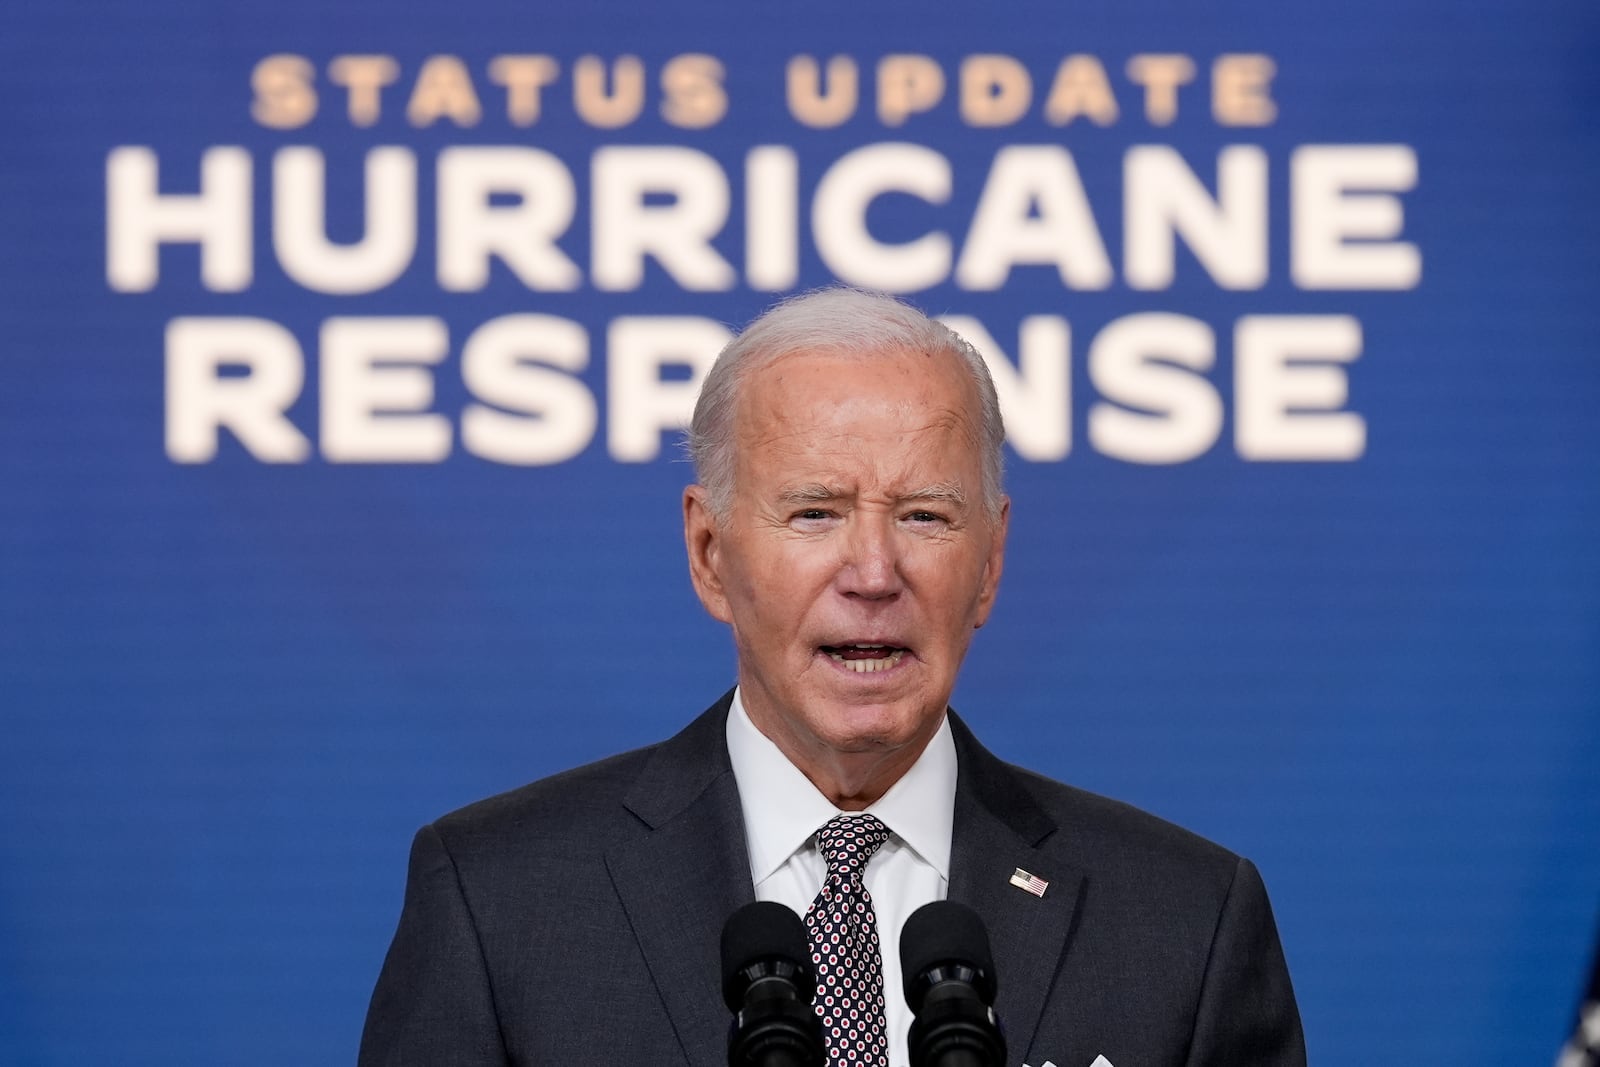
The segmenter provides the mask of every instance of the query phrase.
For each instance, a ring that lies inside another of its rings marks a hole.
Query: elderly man
[[[1001,576],[1009,508],[1001,486],[1002,421],[990,376],[971,346],[913,309],[885,297],[837,288],[787,301],[756,321],[719,356],[698,400],[690,437],[699,483],[684,492],[684,520],[691,578],[705,609],[731,627],[738,658],[737,687],[670,741],[545,780],[449,815],[417,834],[401,921],[373,998],[362,1046],[362,1064],[725,1064],[729,1016],[719,996],[718,934],[728,914],[753,899],[782,901],[804,916],[815,949],[830,1064],[906,1065],[909,1011],[899,990],[898,931],[918,905],[947,897],[971,905],[988,925],[1000,985],[996,1005],[1014,1064],[1098,1067],[1304,1065],[1299,1017],[1262,882],[1249,862],[1158,819],[1002,763],[981,747],[947,703],[973,632],[987,621]]]

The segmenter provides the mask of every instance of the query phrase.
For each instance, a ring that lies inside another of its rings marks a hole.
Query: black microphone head
[[[730,1011],[740,1012],[746,990],[765,967],[779,966],[790,973],[797,988],[808,1005],[814,996],[816,980],[811,966],[807,932],[801,919],[792,909],[780,903],[759,901],[740,907],[726,922],[721,935],[721,952],[724,999]]]
[[[985,927],[977,913],[960,902],[945,900],[930,903],[916,910],[904,924],[900,939],[903,985],[907,1001],[915,1014],[921,1011],[921,1003],[931,986],[928,977],[930,971],[960,968],[963,980],[970,981],[986,1004],[992,1004],[996,989],[993,960]]]

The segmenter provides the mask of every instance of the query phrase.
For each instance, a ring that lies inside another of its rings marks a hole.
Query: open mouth
[[[871,673],[890,670],[898,664],[906,654],[907,648],[883,644],[853,643],[833,646],[821,646],[821,650],[837,663],[856,673]]]

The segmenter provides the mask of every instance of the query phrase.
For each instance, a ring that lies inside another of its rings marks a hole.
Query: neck
[[[944,716],[935,716],[919,726],[917,732],[899,744],[884,740],[865,740],[848,748],[833,747],[819,738],[795,729],[796,719],[774,713],[742,686],[741,699],[750,722],[803,774],[829,802],[842,811],[862,811],[883,797],[915,764],[941,726]]]
[[[908,771],[922,751],[920,747],[906,759],[889,760],[881,758],[860,766],[850,760],[815,761],[811,764],[802,763],[789,753],[785,753],[816,787],[834,806],[843,811],[862,811],[880,799]]]

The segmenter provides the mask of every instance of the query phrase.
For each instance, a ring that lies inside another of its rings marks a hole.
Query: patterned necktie
[[[862,882],[867,861],[889,837],[889,828],[871,815],[839,815],[817,831],[818,846],[828,865],[827,879],[805,916],[818,982],[816,1010],[821,1019],[827,1047],[829,1067],[886,1067],[888,1061],[881,951],[872,901]]]

